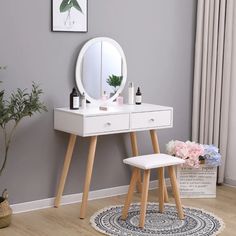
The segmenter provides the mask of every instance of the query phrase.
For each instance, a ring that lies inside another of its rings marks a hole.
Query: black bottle
[[[140,90],[139,86],[138,89],[136,93],[136,98],[135,99],[136,105],[141,105],[142,103],[142,95],[140,91]]]
[[[79,95],[76,89],[77,88],[73,88],[73,89],[70,95],[70,109],[75,110],[79,109]]]

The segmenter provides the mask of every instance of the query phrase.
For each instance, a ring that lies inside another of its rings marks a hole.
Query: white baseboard
[[[53,207],[54,205],[54,198],[49,198],[45,199],[39,200],[34,201],[16,204],[11,205],[14,214],[19,213],[27,212],[37,210]],[[98,190],[93,191],[89,192],[89,200],[93,200],[98,199],[110,197],[126,194],[128,190],[128,185],[124,186],[121,186],[117,187]],[[61,205],[65,205],[74,203],[78,203],[82,201],[82,192],[77,194],[66,195],[62,196],[62,198]],[[154,189],[158,187],[158,181],[152,181],[151,180],[149,189]],[[166,178],[166,184],[168,188],[170,185],[170,180]]]
[[[225,184],[233,187],[236,187],[236,180],[228,178],[225,178],[224,181]]]

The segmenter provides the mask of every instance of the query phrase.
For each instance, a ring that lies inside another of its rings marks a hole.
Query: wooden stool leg
[[[178,186],[175,173],[174,166],[169,166],[168,169],[171,182],[172,187],[175,200],[176,206],[178,213],[178,215],[181,220],[184,219],[184,215],[181,202],[179,192]]]
[[[160,168],[158,168],[159,182],[159,212],[162,213],[163,213],[164,209],[164,168],[162,167]]]
[[[132,150],[132,154],[133,156],[137,156],[139,155],[138,150],[137,137],[136,132],[131,132],[130,135]],[[138,176],[137,186],[137,190],[140,194],[142,191],[141,176],[141,171],[139,168],[138,173],[139,171]]]
[[[156,153],[160,153],[160,151],[158,139],[157,135],[156,130],[150,130],[150,132],[152,143],[153,149],[155,154]],[[166,188],[165,179],[164,181],[164,201],[167,202],[169,201],[168,197],[167,186]],[[163,177],[160,178],[164,178],[164,174]]]
[[[72,134],[70,134],[69,142],[68,144],[67,151],[65,157],[62,173],[61,175],[59,184],[57,193],[54,204],[55,207],[59,207],[61,199],[62,194],[64,190],[65,183],[68,173],[68,172],[70,165],[74,148],[74,147],[76,140],[76,135]]]
[[[87,207],[88,195],[90,187],[90,185],[92,174],[94,160],[96,148],[97,140],[97,136],[92,136],[94,137],[91,137],[90,145],[89,149],[88,158],[87,164],[86,175],[84,186],[82,201],[82,203],[80,213],[80,218],[83,219],[85,218],[86,211]]]
[[[142,229],[144,226],[145,222],[146,210],[148,197],[148,193],[150,177],[150,170],[146,170],[144,171],[143,184],[142,189],[141,202],[140,219],[139,225]]]
[[[126,220],[128,213],[129,208],[132,200],[134,191],[137,181],[138,175],[140,172],[138,168],[133,168],[132,175],[130,183],[128,192],[125,202],[124,207],[122,213],[122,219],[125,220]]]

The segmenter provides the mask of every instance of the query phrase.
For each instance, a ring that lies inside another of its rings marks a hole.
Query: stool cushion
[[[159,153],[161,154],[155,154],[145,155],[128,158],[123,160],[124,163],[144,170],[162,167],[178,165],[186,162],[182,159],[169,155]]]

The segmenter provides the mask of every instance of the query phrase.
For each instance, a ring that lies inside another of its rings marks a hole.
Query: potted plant
[[[105,81],[111,86],[114,87],[114,92],[111,94],[110,95],[111,98],[117,91],[117,86],[118,88],[121,84],[123,77],[124,76],[117,76],[113,74]]]
[[[167,153],[185,160],[185,164],[183,164],[183,167],[194,168],[199,168],[201,164],[205,164],[209,166],[219,166],[221,162],[221,156],[219,152],[219,149],[213,145],[204,145],[189,141],[184,142],[182,141],[177,140],[173,140],[168,143],[166,147],[167,149]]]
[[[18,88],[16,92],[11,93],[10,95],[6,100],[4,90],[0,89],[0,130],[3,135],[4,143],[3,158],[4,159],[0,158],[0,176],[1,176],[6,166],[7,161],[8,157],[8,153],[12,138],[17,127],[23,118],[30,117],[34,114],[38,112],[47,111],[46,106],[40,101],[40,97],[43,92],[41,88],[33,82],[31,91],[29,93],[26,89],[22,90]],[[0,198],[0,228],[6,227],[10,224],[12,211],[10,208],[7,198],[8,198],[7,190],[5,190]]]
[[[213,145],[204,145],[189,141],[184,142],[176,140],[175,141],[171,140],[167,145],[167,153],[182,159],[185,160],[185,164],[177,167],[177,176],[179,183],[180,189],[180,193],[181,197],[186,198],[209,198],[216,197],[216,188],[217,168],[221,163],[221,156],[218,148]]]

